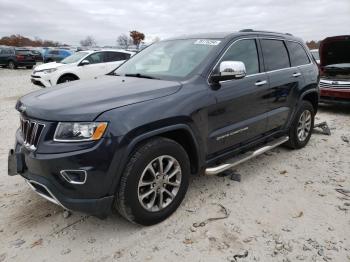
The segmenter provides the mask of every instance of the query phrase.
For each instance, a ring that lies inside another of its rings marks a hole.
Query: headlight
[[[63,142],[71,142],[90,141],[99,140],[103,135],[107,127],[107,122],[79,122],[75,123],[69,122],[59,122],[54,135],[54,141]]]
[[[53,69],[47,69],[41,71],[46,74],[54,72],[58,69],[56,68],[51,68]]]

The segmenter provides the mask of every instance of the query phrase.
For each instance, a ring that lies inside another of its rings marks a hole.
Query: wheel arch
[[[111,187],[110,193],[113,194],[118,186],[123,172],[130,156],[138,147],[150,139],[157,137],[162,137],[174,140],[178,143],[184,148],[187,153],[190,160],[191,173],[194,174],[200,172],[201,160],[200,152],[198,143],[193,132],[189,126],[185,124],[178,124],[169,126],[150,131],[142,134],[134,138],[129,141],[127,147],[123,148],[122,152],[117,153],[113,159],[113,161],[117,160],[117,172],[115,173],[115,177]]]
[[[299,103],[303,100],[308,101],[311,103],[314,109],[315,114],[317,113],[318,107],[319,97],[319,93],[317,89],[312,89],[308,90],[301,95]]]
[[[57,82],[56,80],[56,84],[59,84],[61,79],[64,77],[69,76],[73,77],[74,78],[76,79],[74,80],[79,80],[80,78],[75,74],[70,72],[66,72],[64,73],[58,77]]]

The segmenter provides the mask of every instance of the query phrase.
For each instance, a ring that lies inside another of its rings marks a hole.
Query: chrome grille
[[[342,89],[346,89],[350,88],[350,81],[337,81],[321,80],[319,84],[320,88],[329,88]]]
[[[20,127],[24,142],[24,146],[30,150],[35,151],[39,142],[39,139],[43,130],[45,126],[45,125],[36,121],[28,119],[25,119],[21,117],[20,122]]]

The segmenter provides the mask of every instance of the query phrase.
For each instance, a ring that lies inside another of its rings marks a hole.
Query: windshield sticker
[[[214,46],[218,45],[221,41],[217,40],[200,39],[199,39],[195,41],[194,44],[197,45],[214,45]]]

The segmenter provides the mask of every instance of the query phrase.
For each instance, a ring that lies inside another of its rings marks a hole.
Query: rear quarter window
[[[265,67],[266,71],[270,71],[287,68],[290,67],[290,63],[287,49],[283,41],[281,40],[264,39],[262,40],[261,41],[261,45],[263,53]]]
[[[130,54],[125,53],[121,52],[105,52],[104,58],[104,62],[108,62],[121,61],[126,60],[130,58]]]
[[[302,46],[302,45],[296,42],[292,42],[288,41],[287,44],[290,56],[291,64],[294,68],[294,66],[298,66],[308,64],[310,63],[310,60],[305,50]]]

